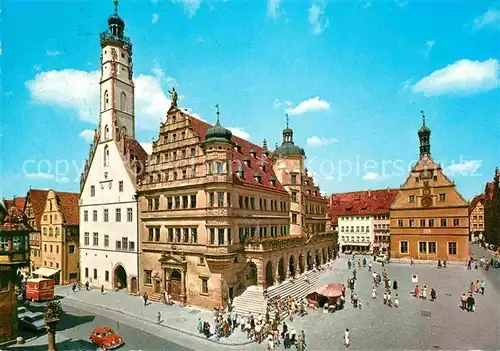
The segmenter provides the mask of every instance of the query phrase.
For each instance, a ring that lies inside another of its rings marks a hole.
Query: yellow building
[[[174,299],[196,305],[210,307],[225,305],[229,298],[233,298],[251,284],[265,288],[299,274],[334,257],[336,237],[327,231],[326,201],[304,167],[305,151],[293,143],[293,130],[287,127],[283,132],[283,142],[274,153],[268,150],[266,143],[261,147],[233,135],[218,122],[212,126],[178,109],[174,104],[167,113],[167,121],[161,125],[159,139],[153,143],[153,153],[149,160],[139,192],[141,243],[141,290],[156,298],[165,291]]]
[[[455,185],[444,173],[440,165],[431,158],[430,147],[430,130],[425,124],[425,117],[423,117],[423,124],[418,133],[420,141],[420,156],[418,161],[411,171],[406,181],[401,187],[398,195],[390,209],[391,242],[390,249],[391,258],[411,258],[421,260],[436,260],[463,261],[469,254],[468,240],[469,232],[469,221],[468,204],[457,190]]]
[[[36,275],[47,277],[54,277],[56,284],[62,284],[70,282],[77,282],[79,278],[79,210],[78,203],[79,193],[56,192],[53,190],[48,190],[41,222],[41,268],[33,272]]]

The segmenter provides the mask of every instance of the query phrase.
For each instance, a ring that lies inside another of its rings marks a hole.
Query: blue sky
[[[418,157],[417,129],[421,126],[420,110],[424,110],[431,133],[432,157],[441,163],[467,200],[483,190],[485,182],[492,178],[495,166],[500,166],[500,93],[499,89],[500,55],[500,3],[493,1],[285,1],[241,1],[165,0],[134,2],[121,0],[118,13],[126,22],[126,35],[132,38],[136,97],[136,139],[147,144],[158,135],[160,122],[169,106],[168,88],[175,86],[180,95],[179,104],[211,123],[215,120],[215,104],[220,104],[222,124],[258,145],[265,138],[271,147],[281,140],[285,112],[289,112],[296,143],[305,148],[310,172],[314,172],[323,192],[339,192],[400,186],[406,178],[408,168]],[[114,11],[112,1],[66,3],[42,1],[3,1],[1,15],[2,111],[0,196],[24,195],[29,186],[78,192],[80,168],[87,156],[90,131],[98,126],[98,74],[100,59],[99,33],[105,30],[107,17]]]

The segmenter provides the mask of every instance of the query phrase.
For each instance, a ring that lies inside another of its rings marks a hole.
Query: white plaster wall
[[[136,191],[135,185],[132,181],[120,156],[117,146],[114,141],[98,144],[87,179],[80,198],[80,267],[82,284],[93,277],[93,268],[98,269],[98,278],[96,282],[93,278],[91,283],[96,286],[104,285],[105,289],[111,289],[113,282],[113,269],[119,263],[123,265],[129,278],[138,274],[138,253],[139,241],[137,226],[137,204],[134,196]],[[116,241],[125,237],[136,244],[134,252],[116,251]],[[104,166],[104,147],[109,146],[109,166]],[[121,222],[115,222],[115,208],[121,208]],[[99,242],[97,246],[93,245],[93,232],[99,233]],[[132,208],[132,222],[127,222],[127,208]],[[109,222],[104,222],[104,208],[108,209],[109,215]],[[104,247],[104,235],[109,235],[109,247]],[[85,232],[89,232],[89,245],[84,244]],[[91,185],[95,186],[95,197],[90,196]],[[97,210],[98,220],[93,222],[93,210]],[[109,282],[105,282],[105,270],[110,272]],[[123,181],[123,192],[119,192],[119,181]],[[88,211],[88,222],[84,221],[84,211]],[[89,268],[89,278],[85,278],[85,268]]]
[[[338,222],[339,238],[339,244],[343,246],[344,245],[355,245],[358,243],[364,243],[369,242],[373,243],[374,239],[373,224],[373,216],[339,216]],[[359,237],[359,242],[346,240],[342,237]],[[354,231],[351,233],[351,227],[354,227]],[[359,227],[359,231],[356,231],[356,227]],[[368,232],[366,231],[366,227],[368,227]],[[364,238],[364,241],[361,239]]]

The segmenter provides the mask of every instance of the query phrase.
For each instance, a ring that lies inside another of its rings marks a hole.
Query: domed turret
[[[131,46],[130,39],[124,36],[125,23],[118,14],[118,0],[114,0],[115,9],[114,14],[108,17],[108,30],[100,34],[101,46],[103,47],[110,41],[119,41],[126,45]]]
[[[212,141],[216,141],[231,142],[232,140],[232,132],[222,126],[219,121],[219,116],[220,114],[218,105],[216,105],[217,111],[217,120],[216,125],[212,127],[207,129],[206,134],[205,141],[207,142]]]
[[[282,146],[278,146],[274,152],[275,157],[288,156],[305,156],[305,151],[298,146],[294,144],[293,139],[293,129],[289,128],[288,121],[288,115],[286,115],[287,123],[286,128],[282,131],[283,139]]]
[[[425,155],[430,155],[430,138],[431,130],[426,126],[425,122],[425,118],[424,111],[421,111],[422,116],[422,120],[423,122],[421,128],[419,129],[417,133],[420,141],[420,155],[421,157]]]

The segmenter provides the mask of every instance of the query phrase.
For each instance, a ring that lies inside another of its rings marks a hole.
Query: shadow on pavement
[[[77,326],[91,322],[95,319],[95,316],[81,316],[65,313],[63,310],[62,316],[61,314],[60,320],[57,324],[57,326],[56,330],[59,331],[63,331],[67,329],[70,329]]]
[[[82,340],[73,340],[69,339],[64,341],[57,343],[57,350],[74,350],[83,351],[89,350],[96,351],[96,346],[89,342]],[[12,349],[20,349],[28,351],[47,351],[48,345],[18,345]]]

